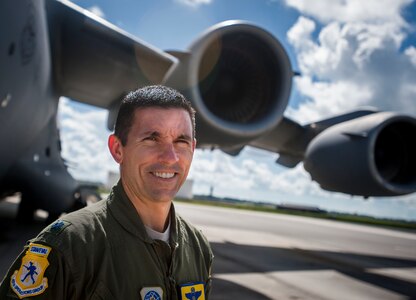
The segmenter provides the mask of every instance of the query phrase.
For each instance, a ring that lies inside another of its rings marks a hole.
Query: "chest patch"
[[[141,299],[144,300],[162,300],[163,298],[163,291],[161,287],[145,287],[140,290]]]
[[[205,300],[204,284],[200,283],[190,283],[180,286],[181,300]]]
[[[46,277],[44,277],[44,273],[49,264],[47,258],[52,248],[39,244],[31,243],[22,260],[20,268],[14,272],[11,278],[10,285],[12,289],[20,299],[41,294],[48,288],[48,281]]]

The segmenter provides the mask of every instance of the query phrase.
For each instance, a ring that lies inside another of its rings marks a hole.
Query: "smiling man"
[[[213,255],[206,238],[195,228],[176,214],[172,200],[186,178],[191,164],[196,143],[195,136],[195,112],[185,97],[173,89],[162,86],[149,86],[129,93],[122,101],[113,134],[109,138],[108,143],[111,154],[120,167],[121,178],[106,200],[63,217],[44,229],[36,238],[32,240],[15,262],[0,286],[0,299],[10,299],[31,297],[38,299],[186,299],[190,294],[198,296],[198,300],[208,299],[211,283],[211,270]],[[36,267],[29,277],[26,269],[28,265]]]

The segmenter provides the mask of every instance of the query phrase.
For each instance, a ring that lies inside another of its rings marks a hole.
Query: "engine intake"
[[[197,111],[197,130],[205,134],[198,136],[199,146],[216,146],[225,148],[243,144],[256,138],[275,127],[280,121],[287,105],[291,89],[292,73],[290,62],[285,51],[279,42],[269,33],[255,25],[240,21],[228,21],[216,25],[203,34],[189,49],[189,55],[178,56],[180,61],[166,77],[165,84],[178,89],[188,97]]]
[[[374,162],[377,170],[383,181],[393,184],[401,185],[405,186],[410,185],[416,185],[416,179],[414,171],[416,168],[416,124],[412,124],[404,121],[398,121],[387,125],[386,127],[382,129],[376,139],[374,151]]]
[[[305,154],[304,167],[311,175],[313,180],[317,181],[323,189],[355,195],[370,196],[389,196],[409,194],[416,191],[416,176],[414,171],[416,167],[416,119],[411,117],[392,113],[382,112],[359,118],[330,127],[317,136],[309,145]]]

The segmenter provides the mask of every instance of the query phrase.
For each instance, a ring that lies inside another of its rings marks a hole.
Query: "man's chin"
[[[154,193],[152,198],[153,198],[155,202],[163,203],[164,202],[171,202],[174,198],[177,192],[178,191],[166,191],[160,192],[161,191]]]

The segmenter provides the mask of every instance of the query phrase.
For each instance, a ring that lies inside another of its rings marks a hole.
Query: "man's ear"
[[[192,150],[194,151],[196,147],[197,141],[194,137],[192,145]]]
[[[108,139],[108,146],[111,154],[114,160],[120,165],[123,159],[123,147],[118,137],[113,134],[111,134]]]

